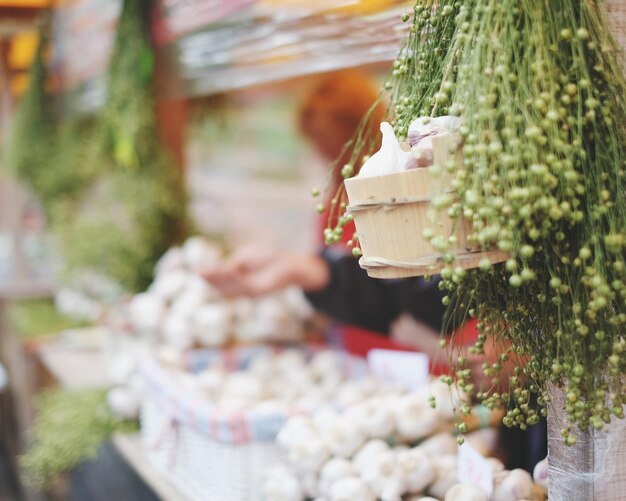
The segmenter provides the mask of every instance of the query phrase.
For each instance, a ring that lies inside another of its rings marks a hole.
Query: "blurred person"
[[[356,326],[390,337],[407,346],[435,356],[444,310],[436,280],[428,282],[421,278],[397,280],[377,280],[369,278],[345,245],[354,228],[353,223],[345,228],[343,243],[329,247],[325,247],[316,255],[296,254],[257,245],[241,247],[234,252],[224,265],[210,269],[199,270],[203,276],[226,294],[232,296],[261,296],[293,284],[301,287],[315,308],[339,323]],[[373,108],[379,97],[378,91],[368,76],[356,71],[342,71],[324,77],[302,102],[298,114],[298,126],[303,136],[308,139],[325,162],[342,165],[350,161],[354,150],[347,146],[365,115],[371,111],[367,134],[379,138],[379,124],[383,119],[385,111],[382,102]],[[324,205],[328,208],[320,216],[319,238],[328,220],[328,209],[331,200],[344,181],[339,169],[334,169],[325,191]],[[350,329],[350,337],[365,336],[363,331]],[[360,158],[355,166],[362,163]]]
[[[439,277],[427,281],[421,277],[389,280],[369,278],[345,244],[354,231],[353,222],[344,228],[343,243],[327,247],[323,246],[317,255],[296,254],[260,245],[249,245],[237,249],[226,262],[216,267],[197,270],[210,282],[226,295],[255,297],[264,295],[291,285],[299,286],[316,309],[342,325],[343,344],[362,356],[370,348],[410,348],[427,354],[434,361],[440,352],[439,344],[446,308],[442,302],[443,292],[438,289]],[[363,117],[377,100],[378,93],[367,76],[356,72],[342,72],[326,77],[303,102],[298,115],[300,130],[325,160],[340,166],[350,161],[353,151],[345,146],[351,140]],[[532,472],[534,465],[545,457],[547,450],[545,420],[525,431],[501,427],[500,445],[503,450],[502,456],[509,468],[520,467]],[[482,362],[494,363],[499,353],[490,339],[486,343],[486,357],[467,355],[478,383],[491,384],[482,377]],[[320,216],[319,238],[329,219],[328,209],[330,201],[343,181],[339,168],[335,169],[325,191],[325,212]],[[470,345],[476,338],[475,322],[469,322],[453,334],[455,346]],[[384,109],[380,104],[372,111],[369,134],[379,138],[378,125],[383,120]],[[355,167],[362,163],[360,158]]]

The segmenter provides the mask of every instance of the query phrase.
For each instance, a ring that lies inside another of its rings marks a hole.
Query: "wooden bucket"
[[[365,269],[371,278],[399,278],[439,273],[444,266],[443,256],[434,249],[427,238],[423,237],[423,230],[428,228],[446,237],[455,234],[457,245],[450,251],[456,254],[456,266],[475,268],[483,258],[488,257],[492,263],[504,261],[509,257],[508,253],[493,250],[482,252],[479,246],[468,241],[469,230],[467,220],[450,220],[445,209],[433,215],[432,198],[443,191],[438,185],[445,185],[445,179],[436,182],[427,168],[403,171],[382,176],[346,179],[345,185],[350,204],[347,209],[354,217],[358,237],[363,255],[360,260],[361,267]],[[451,156],[450,150],[457,141],[450,135],[433,138],[433,156],[435,165],[444,166]],[[455,163],[462,165],[462,156],[460,148],[454,156]],[[435,218],[437,225],[432,222]]]

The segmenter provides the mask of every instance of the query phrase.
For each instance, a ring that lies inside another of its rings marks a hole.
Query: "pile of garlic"
[[[457,474],[457,458],[458,446],[452,433],[454,409],[465,396],[457,395],[437,379],[423,389],[413,393],[395,393],[375,396],[339,412],[328,407],[320,409],[310,417],[298,416],[291,418],[278,433],[277,441],[286,451],[287,464],[269,470],[263,493],[265,501],[302,501],[309,498],[318,501],[404,501],[488,501],[487,493],[474,485],[458,483]],[[507,471],[499,460],[490,458],[494,473],[494,501],[542,500],[544,496],[527,472],[521,470]],[[488,453],[490,449],[480,430],[466,435],[466,440],[482,453]],[[428,404],[428,394],[434,396],[437,406],[433,409]]]
[[[399,393],[402,389],[394,384],[382,382],[369,376],[365,362],[339,353],[328,349],[318,351],[309,356],[304,350],[292,348],[277,352],[267,349],[259,349],[248,364],[237,370],[229,369],[221,359],[199,372],[193,373],[179,369],[182,363],[171,350],[160,349],[159,358],[162,364],[169,367],[171,376],[182,386],[202,400],[210,400],[222,413],[237,412],[248,412],[281,413],[288,415],[295,413],[310,413],[329,404],[344,407],[381,395]]]
[[[244,341],[273,340],[298,340],[302,337],[304,321],[312,314],[312,309],[299,289],[291,288],[254,300],[244,298],[228,300],[220,296],[219,292],[192,270],[220,263],[221,255],[219,250],[201,237],[191,237],[180,247],[171,248],[158,262],[155,271],[155,279],[146,292],[135,295],[129,303],[129,320],[135,330],[155,336],[164,343],[183,349],[197,345],[211,347],[223,346],[233,339]]]

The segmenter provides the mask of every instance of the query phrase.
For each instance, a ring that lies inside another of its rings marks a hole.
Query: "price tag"
[[[428,356],[422,353],[406,352],[390,350],[375,349],[369,351],[367,359],[370,371],[377,378],[383,381],[389,381],[399,383],[411,390],[415,390],[429,381],[429,361]]]
[[[458,462],[458,469],[457,473],[459,482],[466,483],[472,483],[482,488],[488,495],[489,499],[492,499],[493,491],[493,469],[490,463],[466,441],[464,444],[459,447]]]

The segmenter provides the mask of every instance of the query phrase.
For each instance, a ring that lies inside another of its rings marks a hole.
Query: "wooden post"
[[[573,430],[577,438],[577,443],[573,446],[566,446],[559,432],[565,425],[566,418],[564,413],[565,397],[563,390],[551,385],[550,390],[552,401],[548,409],[548,451],[549,465],[548,480],[550,501],[614,501],[626,499],[626,420],[614,418],[604,431],[598,431],[592,428],[584,432],[577,429]]]

